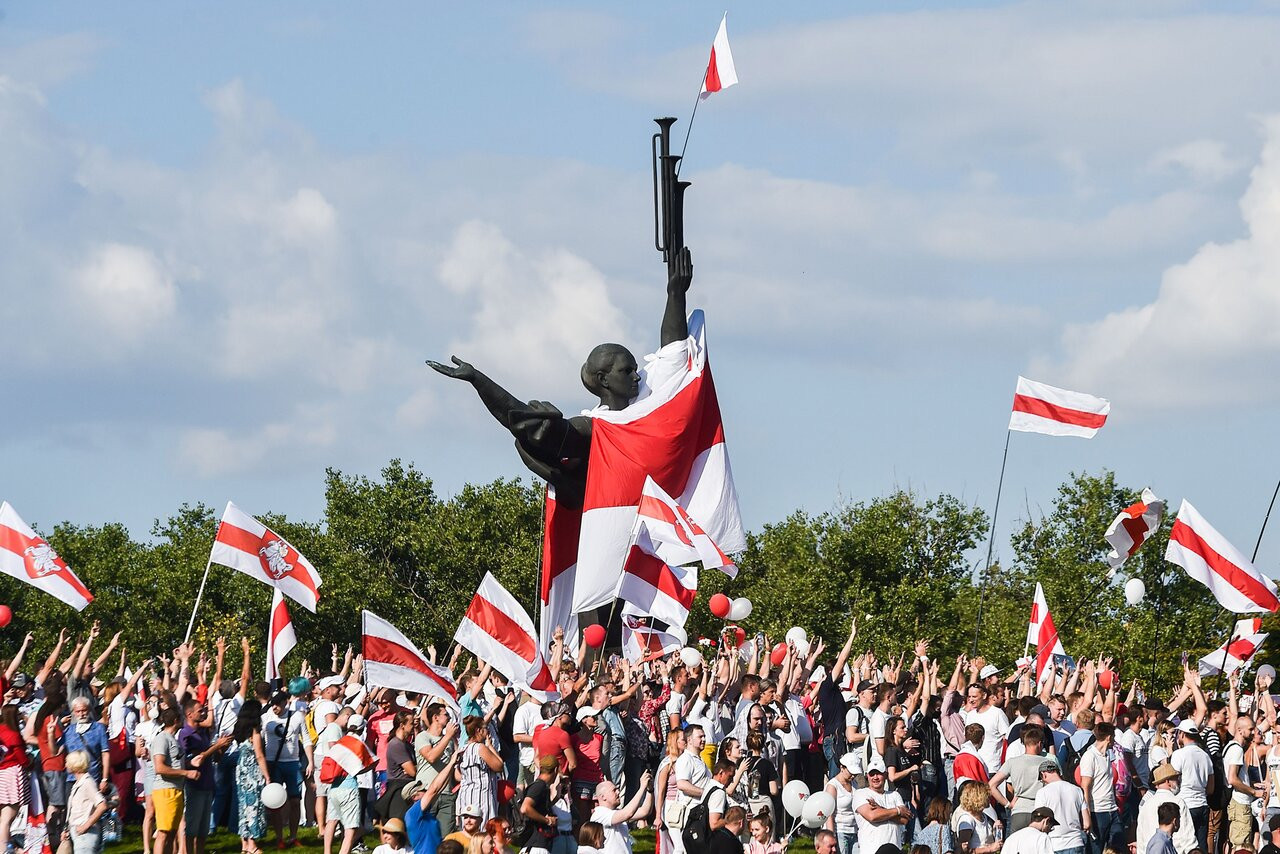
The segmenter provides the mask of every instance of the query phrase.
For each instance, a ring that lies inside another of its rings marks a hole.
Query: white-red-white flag
[[[649,615],[669,624],[683,626],[687,619],[697,593],[697,569],[693,567],[673,567],[654,553],[654,545],[650,540],[649,531],[642,526],[637,532],[635,539],[628,553],[617,596],[640,613]]]
[[[451,674],[446,668],[436,666],[402,633],[389,622],[370,611],[364,610],[362,614],[362,652],[364,663],[364,676],[366,685],[383,687],[435,697],[455,712],[459,711],[457,686]]]
[[[284,592],[284,594],[314,613],[318,602],[321,580],[313,565],[282,537],[239,509],[234,503],[228,502],[217,531],[210,557],[212,563],[235,569]]]
[[[1105,540],[1114,548],[1107,556],[1107,560],[1113,570],[1117,569],[1131,556],[1137,552],[1146,541],[1161,525],[1165,509],[1165,502],[1157,497],[1150,488],[1144,488],[1141,500],[1125,508],[1110,525],[1105,534]]]
[[[658,658],[676,651],[686,645],[688,641],[687,633],[679,626],[672,626],[665,629],[654,627],[649,616],[627,612],[629,606],[623,606],[622,625],[623,655],[629,662],[636,663]]]
[[[273,592],[268,631],[266,654],[266,680],[271,681],[280,677],[280,666],[286,656],[296,645],[297,641],[295,632],[282,591],[277,587]]]
[[[83,610],[94,598],[87,588],[48,543],[37,535],[18,515],[8,502],[0,503],[0,570],[6,574],[50,594],[79,611]]]
[[[320,772],[320,783],[332,784],[346,777],[353,777],[369,769],[376,764],[377,758],[358,736],[349,734],[342,737],[332,744],[321,765]]]
[[[576,576],[578,544],[580,535],[582,514],[580,509],[561,506],[557,501],[554,487],[548,484],[545,491],[544,510],[542,569],[540,580],[540,643],[544,654],[550,654],[553,647],[555,628],[564,628],[565,637],[576,637],[578,633],[578,619],[573,607],[574,581]]]
[[[1211,675],[1223,672],[1228,675],[1248,664],[1261,646],[1269,633],[1260,632],[1262,618],[1247,618],[1237,622],[1230,639],[1214,651],[1200,659],[1199,668],[1200,675]]]
[[[1110,410],[1110,402],[1105,399],[1036,382],[1019,376],[1013,403],[1013,409],[1008,429],[1059,436],[1093,437],[1105,423]]]
[[[639,396],[621,411],[598,408],[587,413],[593,420],[586,485],[577,553],[572,610],[579,612],[610,603],[617,588],[646,478],[650,477],[680,504],[726,554],[745,550],[745,535],[727,452],[722,421],[708,359],[703,312],[697,310],[689,316],[689,338],[668,344],[645,359]]]
[[[1184,498],[1172,528],[1165,556],[1167,560],[1184,568],[1191,577],[1206,586],[1224,609],[1234,613],[1272,613],[1280,609],[1280,601],[1275,583],[1255,568],[1250,560],[1207,522]]]
[[[706,99],[711,93],[717,92],[736,84],[738,80],[727,34],[727,11],[723,17],[712,45],[709,62],[699,97]]]
[[[701,562],[706,569],[719,569],[731,578],[736,577],[737,568],[707,533],[695,522],[678,502],[664,491],[651,477],[646,477],[637,512],[636,524],[633,530],[633,543],[642,528],[647,530],[652,547],[651,553],[675,567]]]
[[[49,841],[46,820],[46,810],[42,787],[41,774],[34,770],[27,772],[30,796],[27,812],[23,850],[24,854],[53,854]]]
[[[453,637],[457,642],[530,694],[544,700],[558,696],[558,690],[538,645],[532,620],[522,606],[490,573],[486,573]]]
[[[1045,675],[1052,672],[1050,668],[1055,655],[1066,656],[1065,650],[1061,642],[1046,600],[1042,585],[1038,582],[1036,586],[1027,637],[1027,644],[1035,647],[1037,651],[1035,662],[1035,677],[1038,685]]]

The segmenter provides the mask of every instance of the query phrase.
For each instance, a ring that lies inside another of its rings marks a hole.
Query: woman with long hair
[[[68,713],[65,695],[62,690],[60,682],[47,689],[44,701],[28,723],[29,744],[33,739],[38,749],[46,804],[46,824],[49,840],[60,840],[69,792],[65,765],[66,755],[62,742],[63,720]],[[143,838],[146,845],[145,854],[150,854],[150,840]]]
[[[261,793],[269,778],[261,731],[262,704],[257,699],[247,699],[238,714],[231,736],[238,746],[238,754],[235,772],[235,785],[238,809],[238,830],[241,841],[241,851],[245,854],[261,854],[255,840],[265,835],[267,826],[267,815],[261,800]]]
[[[987,784],[975,781],[968,781],[962,787],[960,793],[960,805],[952,819],[959,851],[963,854],[995,854],[1002,846],[1002,841],[997,837],[994,824],[984,812],[990,804],[990,793]]]
[[[686,740],[683,730],[674,730],[667,734],[665,754],[660,761],[655,775],[654,792],[654,800],[656,805],[654,827],[658,837],[660,852],[670,852],[674,850],[671,836],[672,830],[666,826],[666,808],[677,801],[678,793],[673,765],[686,748]]]
[[[490,743],[491,733],[483,717],[468,715],[463,720],[463,726],[468,738],[467,744],[461,751],[458,766],[460,785],[457,798],[458,808],[473,807],[477,809],[482,822],[486,822],[497,815],[497,776],[505,766]]]
[[[918,845],[927,847],[931,854],[953,854],[955,848],[949,822],[952,811],[950,803],[944,797],[935,797],[928,804],[924,813],[925,827],[915,835],[914,840]]]
[[[28,805],[30,798],[29,776],[25,746],[21,731],[18,706],[6,703],[0,710],[0,852],[6,851],[9,842],[10,828],[20,809]]]
[[[761,731],[751,731],[745,736],[748,755],[737,771],[742,780],[741,788],[745,793],[750,814],[758,814],[763,811],[767,811],[771,818],[780,814],[781,807],[780,800],[781,785],[779,771],[770,759],[764,756],[766,737]]]

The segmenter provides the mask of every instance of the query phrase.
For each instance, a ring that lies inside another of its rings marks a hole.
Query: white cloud
[[[141,247],[109,243],[95,248],[89,258],[74,271],[72,278],[73,304],[97,332],[105,335],[115,343],[133,342],[173,315],[177,304],[177,289],[171,276],[151,251]]]
[[[1201,139],[1158,151],[1151,159],[1151,168],[1156,171],[1176,169],[1183,170],[1195,180],[1210,183],[1220,181],[1238,173],[1246,165],[1242,160],[1228,156],[1226,143],[1218,140]]]
[[[1066,353],[1061,364],[1040,363],[1076,387],[1105,394],[1129,407],[1190,407],[1276,400],[1280,395],[1274,383],[1274,366],[1280,354],[1280,240],[1280,116],[1264,121],[1266,138],[1259,164],[1252,170],[1250,186],[1239,203],[1247,234],[1229,243],[1206,243],[1188,261],[1165,270],[1156,299],[1148,304],[1119,309],[1096,322],[1068,326],[1061,339]]]
[[[286,420],[272,420],[248,431],[236,432],[218,428],[194,428],[182,432],[177,449],[177,463],[182,470],[200,477],[215,477],[257,471],[271,471],[292,466],[315,452],[331,448],[339,436],[331,414],[320,409],[305,408]]]

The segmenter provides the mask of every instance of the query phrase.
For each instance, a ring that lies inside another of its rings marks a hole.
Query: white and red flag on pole
[[[556,502],[555,488],[548,484],[545,490],[542,565],[540,580],[540,642],[544,654],[549,654],[552,649],[556,627],[563,627],[566,637],[576,637],[578,632],[577,615],[573,609],[574,582],[576,575],[577,557],[582,515],[580,509],[563,507]]]
[[[355,735],[345,735],[332,744],[325,756],[320,768],[320,783],[332,784],[346,777],[353,777],[369,769],[376,764],[377,759],[362,739]]]
[[[1113,571],[1117,570],[1128,558],[1136,553],[1146,541],[1161,525],[1165,510],[1165,502],[1157,497],[1150,488],[1144,488],[1140,500],[1122,510],[1105,532],[1105,540],[1114,548],[1107,556],[1107,560]]]
[[[1230,675],[1240,668],[1246,666],[1261,646],[1269,633],[1260,632],[1262,618],[1247,618],[1237,622],[1229,641],[1200,659],[1199,668],[1200,675],[1211,675],[1221,672]]]
[[[1013,409],[1008,429],[1017,431],[1039,433],[1057,436],[1093,437],[1105,423],[1110,410],[1110,402],[1105,399],[1036,382],[1019,376],[1013,403]]]
[[[646,477],[640,499],[632,542],[637,540],[641,529],[647,530],[651,547],[650,553],[672,565],[682,566],[700,562],[706,569],[719,569],[731,578],[736,577],[737,568],[707,533],[695,522],[678,502],[664,491],[651,477]]]
[[[697,569],[693,567],[673,567],[656,554],[647,527],[639,526],[627,557],[617,596],[636,610],[672,625],[684,626],[697,593]]]
[[[1232,613],[1274,613],[1280,608],[1276,584],[1255,568],[1250,560],[1207,522],[1184,498],[1172,528],[1165,556],[1167,560],[1184,568],[1191,577],[1207,587],[1221,606]]]
[[[273,592],[268,631],[266,655],[266,679],[270,681],[280,677],[280,665],[289,652],[295,647],[297,642],[295,632],[282,591],[277,587]]]
[[[210,557],[211,562],[237,570],[280,590],[314,614],[318,602],[321,579],[312,564],[282,537],[240,509],[229,501],[219,525]]]
[[[446,668],[436,666],[402,633],[389,622],[365,609],[362,613],[362,652],[364,663],[364,677],[367,685],[383,687],[435,697],[455,712],[459,711],[457,687],[451,674]]]
[[[624,607],[622,618],[622,645],[624,657],[630,662],[637,663],[657,658],[678,650],[687,644],[688,640],[686,632],[678,626],[670,626],[664,629],[653,626],[651,618],[646,615],[631,613],[629,605]]]
[[[544,700],[558,697],[558,690],[538,645],[532,621],[523,607],[490,573],[486,573],[454,636],[455,641],[501,673],[515,685]]]
[[[1026,643],[1036,648],[1037,652],[1035,660],[1035,677],[1038,685],[1042,677],[1048,673],[1055,655],[1065,656],[1066,654],[1048,606],[1041,583],[1037,582],[1030,619]]]
[[[712,45],[708,67],[704,79],[700,95],[704,99],[710,95],[736,84],[738,80],[727,34],[727,11],[723,17]]]
[[[669,344],[645,359],[639,396],[625,408],[615,412],[601,407],[585,413],[593,419],[587,476],[576,562],[572,611],[579,612],[610,603],[619,583],[646,478],[650,477],[680,504],[726,554],[745,549],[745,535],[726,447],[722,419],[708,360],[703,312],[695,311],[689,317],[689,337]]]
[[[0,571],[51,595],[79,611],[83,610],[94,598],[87,588],[48,543],[37,535],[18,515],[8,502],[0,503]]]

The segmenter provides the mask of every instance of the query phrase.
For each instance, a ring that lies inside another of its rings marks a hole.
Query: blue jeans
[[[1121,829],[1118,819],[1120,814],[1116,811],[1107,812],[1091,812],[1092,826],[1090,833],[1090,841],[1094,854],[1101,854],[1108,845],[1113,835],[1117,834]]]
[[[1188,810],[1192,820],[1199,847],[1203,851],[1207,851],[1207,838],[1209,815],[1209,806],[1199,806]]]
[[[1086,854],[1086,848],[1083,846],[1055,851],[1054,854]]]
[[[213,770],[215,783],[210,832],[215,832],[225,812],[225,826],[230,831],[236,831],[238,827],[238,803],[235,776],[238,754],[232,751],[231,755],[223,755],[214,763]]]
[[[837,843],[839,854],[855,854],[858,852],[857,837],[855,833],[851,833],[837,832]]]
[[[823,753],[826,760],[828,768],[827,775],[830,779],[838,775],[840,767],[839,762],[840,756],[836,751],[838,750],[838,735],[828,734],[823,737],[822,743]]]

